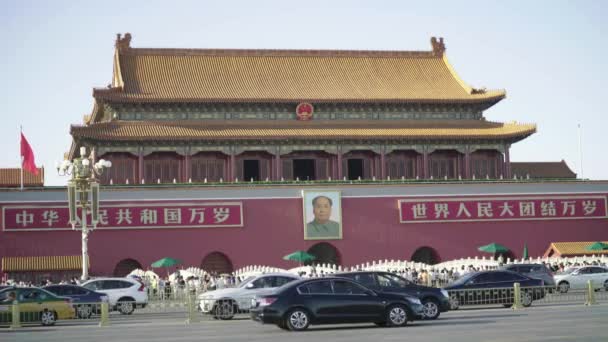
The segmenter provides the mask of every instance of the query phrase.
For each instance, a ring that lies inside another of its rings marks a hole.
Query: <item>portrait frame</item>
[[[304,240],[339,240],[343,239],[343,227],[341,201],[341,191],[337,190],[302,190],[303,214],[303,230]],[[318,224],[316,218],[312,202],[316,197],[325,197],[331,200],[331,213],[327,222],[323,224]],[[337,224],[337,232],[336,229],[336,222]]]

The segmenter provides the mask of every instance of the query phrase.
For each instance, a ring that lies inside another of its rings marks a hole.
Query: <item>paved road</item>
[[[298,333],[285,332],[273,326],[261,325],[246,319],[230,321],[207,321],[186,325],[182,313],[135,314],[131,316],[111,315],[112,322],[110,327],[99,328],[93,321],[63,322],[54,327],[27,327],[14,332],[0,327],[0,341],[140,341],[144,342],[213,341],[340,341],[350,342],[359,341],[447,341],[451,342],[468,341],[606,341],[606,327],[608,323],[608,304],[603,304],[587,307],[578,304],[535,307],[516,311],[500,308],[452,311],[442,315],[439,320],[415,322],[404,328],[378,328],[373,325],[321,326],[312,327],[309,331]]]

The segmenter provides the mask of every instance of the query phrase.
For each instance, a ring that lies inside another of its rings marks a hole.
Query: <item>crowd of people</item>
[[[172,277],[142,276],[131,275],[141,281],[147,288],[151,298],[165,299],[174,298],[187,293],[201,293],[213,290],[234,287],[244,280],[241,276],[230,274],[205,273],[202,277],[185,274],[179,270]],[[495,269],[503,264],[499,262],[494,266],[477,266],[472,265],[439,269],[431,266],[426,269],[409,267],[388,269],[387,271],[398,275],[414,283],[439,287],[444,286],[469,273]],[[81,285],[82,281],[76,277],[55,282],[48,278],[40,282],[4,280],[0,282],[0,286],[37,287],[42,287],[54,284],[64,284]],[[559,273],[573,267],[588,266],[594,265],[603,266],[599,261],[583,262],[567,262],[542,263],[554,273]],[[326,277],[333,275],[329,271],[319,270],[313,266],[306,272],[300,272],[299,276],[306,278]]]

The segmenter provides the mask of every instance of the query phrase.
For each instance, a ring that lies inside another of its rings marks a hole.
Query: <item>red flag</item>
[[[35,175],[38,175],[38,170],[35,163],[35,159],[33,151],[31,147],[22,132],[21,134],[21,145],[22,167],[23,169]]]

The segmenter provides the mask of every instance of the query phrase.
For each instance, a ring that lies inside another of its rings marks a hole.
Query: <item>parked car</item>
[[[569,289],[583,289],[587,287],[587,282],[591,279],[594,289],[599,289],[603,288],[608,292],[608,268],[597,266],[587,266],[568,269],[565,272],[557,274],[554,277],[558,289],[561,293],[565,293],[569,291]]]
[[[411,282],[406,279],[394,274],[388,272],[364,271],[358,272],[338,273],[336,276],[349,278],[377,292],[403,293],[418,297],[424,306],[424,319],[435,319],[439,317],[440,313],[448,311],[450,307],[449,295],[446,290],[437,288],[418,285]]]
[[[75,317],[75,312],[70,298],[58,296],[45,290],[37,288],[29,288],[9,287],[0,291],[0,321],[9,323],[12,319],[11,307],[12,303],[11,301],[12,295],[18,301],[21,314],[20,317],[22,322],[29,322],[40,321],[41,324],[47,326],[54,325],[58,319],[71,319]]]
[[[123,314],[132,314],[136,307],[145,307],[148,302],[148,295],[144,284],[132,278],[98,278],[85,282],[82,286],[87,289],[105,294],[108,296],[109,305],[112,310],[116,310]]]
[[[481,271],[467,274],[444,288],[450,295],[451,309],[456,310],[462,305],[489,304],[502,304],[506,307],[512,306],[514,299],[514,283],[519,283],[521,288],[521,304],[526,307],[530,306],[534,300],[538,300],[544,298],[545,294],[544,285],[544,280],[532,278],[510,271]]]
[[[500,266],[499,270],[505,270],[512,271],[517,273],[522,274],[531,278],[542,279],[544,282],[545,286],[549,286],[553,287],[556,285],[552,271],[547,267],[543,264],[509,264],[509,265]]]
[[[252,302],[251,319],[266,324],[275,324],[283,329],[295,331],[306,330],[310,325],[321,324],[356,323],[372,322],[380,326],[405,326],[408,322],[423,317],[423,305],[417,297],[404,294],[377,292],[347,278],[332,277],[301,280],[290,283],[278,289],[274,293],[256,297]]]
[[[105,294],[90,290],[81,286],[67,284],[63,285],[49,285],[42,288],[56,295],[71,298],[78,318],[89,318],[93,313],[100,314],[100,304],[103,302],[109,302],[109,297]]]
[[[290,273],[270,273],[252,277],[250,277],[239,283],[237,287],[214,290],[199,295],[199,309],[204,314],[211,314],[216,318],[227,320],[232,319],[235,313],[243,312],[247,312],[250,308],[252,300],[255,296],[270,293],[277,288],[292,281],[300,279],[298,276]]]

